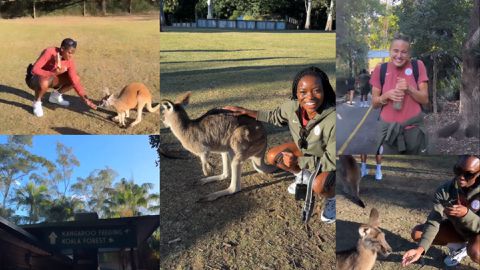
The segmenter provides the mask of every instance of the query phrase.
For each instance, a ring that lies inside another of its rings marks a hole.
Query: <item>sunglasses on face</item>
[[[308,133],[307,131],[303,126],[300,130],[300,139],[298,141],[299,148],[303,149],[307,149],[308,147],[308,143],[307,139]]]
[[[463,176],[466,180],[470,180],[478,174],[478,172],[473,173],[471,172],[465,171],[462,167],[458,166],[454,166],[454,168],[453,170],[455,175],[458,176]]]

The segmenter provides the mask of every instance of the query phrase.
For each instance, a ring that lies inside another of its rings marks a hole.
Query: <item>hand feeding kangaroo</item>
[[[170,128],[175,137],[179,139],[183,147],[200,158],[203,172],[206,177],[199,180],[201,184],[227,179],[230,174],[229,170],[231,170],[231,182],[227,189],[212,193],[200,199],[200,201],[212,201],[222,196],[233,194],[241,190],[241,167],[243,161],[250,159],[255,170],[261,173],[270,173],[274,171],[276,167],[266,165],[264,161],[264,156],[267,146],[266,133],[262,124],[254,119],[247,116],[235,116],[228,111],[219,109],[212,109],[197,119],[191,120],[183,108],[188,104],[191,93],[189,91],[174,102],[165,99],[161,101],[162,120],[165,125]],[[221,175],[211,176],[212,171],[212,167],[207,159],[210,152],[221,153],[223,166],[223,171]]]
[[[126,126],[125,119],[129,117],[129,111],[136,107],[137,109],[137,117],[135,121],[130,124],[130,128],[134,126],[141,122],[143,109],[145,106],[149,112],[156,112],[160,108],[160,104],[152,108],[152,97],[150,92],[144,84],[140,83],[130,83],[122,89],[117,98],[112,94],[110,94],[108,88],[105,89],[106,95],[101,101],[100,105],[101,107],[112,106],[116,109],[118,115],[111,120],[118,121],[121,127]]]
[[[371,270],[376,262],[377,252],[386,257],[393,251],[385,239],[385,234],[379,229],[379,215],[378,210],[372,207],[368,224],[362,224],[359,229],[360,240],[359,239],[356,247],[345,251],[336,252],[337,266],[337,270],[348,270],[352,269],[359,270]]]
[[[339,166],[338,172],[340,176],[339,179],[342,184],[343,190],[346,194],[350,195],[353,202],[357,204],[363,208],[366,208],[364,203],[359,197],[359,190],[361,177],[360,176],[360,170],[358,165],[355,159],[352,155],[340,155],[339,159],[341,166]]]

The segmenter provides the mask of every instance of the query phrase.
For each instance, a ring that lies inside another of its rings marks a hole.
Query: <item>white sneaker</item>
[[[60,104],[58,105],[65,106],[69,106],[69,102],[63,99],[62,94],[61,94],[56,90],[54,90],[50,95],[49,100],[47,100],[51,103]]]
[[[450,267],[458,265],[461,261],[461,260],[467,256],[468,256],[466,248],[465,244],[462,248],[454,250],[450,250],[450,254],[444,259],[445,266],[446,265]]]
[[[361,163],[361,177],[363,177],[368,174],[368,169],[367,171],[366,165],[365,163]]]
[[[327,199],[326,199],[324,207],[321,214],[321,220],[326,223],[329,224],[335,222],[336,218],[336,199],[334,198],[329,198]]]
[[[298,184],[308,184],[308,181],[311,175],[310,171],[303,169],[305,170],[303,170],[296,174],[295,181],[291,184],[289,185],[288,189],[288,193],[293,194],[295,194],[296,186]]]
[[[381,181],[382,179],[382,175],[383,177],[381,169],[381,164],[377,164],[375,178],[377,181]]]
[[[43,112],[42,103],[41,101],[36,101],[34,102],[33,103],[33,114],[38,117],[42,117],[43,116]]]

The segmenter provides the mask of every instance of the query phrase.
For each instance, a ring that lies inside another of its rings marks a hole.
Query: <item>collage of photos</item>
[[[157,0],[0,0],[0,109],[2,117],[0,124],[0,270],[144,270],[329,269],[348,270],[449,269],[469,270],[480,269],[480,45],[480,0]]]

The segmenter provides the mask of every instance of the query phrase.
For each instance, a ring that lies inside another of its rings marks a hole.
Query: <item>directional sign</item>
[[[53,227],[43,230],[44,241],[49,244],[53,248],[57,249],[78,248],[123,248],[136,246],[136,234],[134,229],[124,226],[109,226],[107,227]]]

